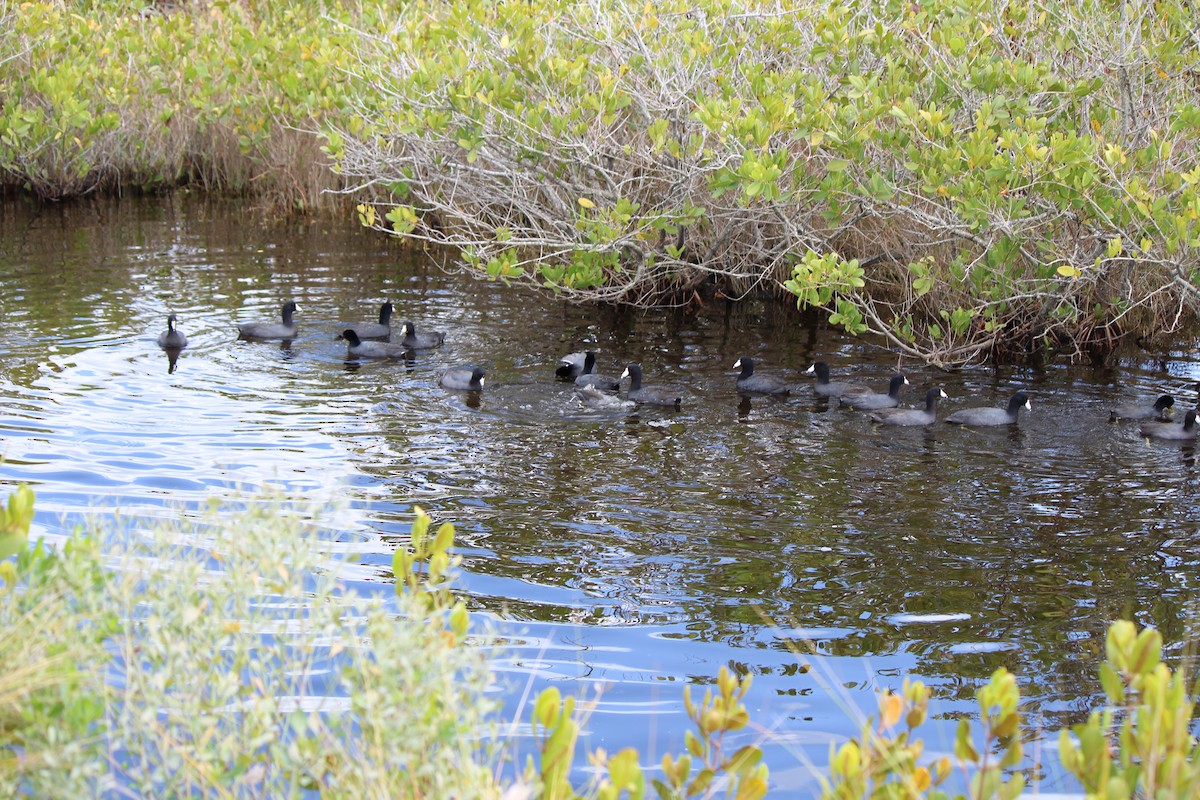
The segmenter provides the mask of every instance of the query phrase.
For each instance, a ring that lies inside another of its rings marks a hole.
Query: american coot
[[[292,318],[294,312],[299,311],[299,307],[294,301],[288,301],[282,307],[282,323],[256,322],[238,324],[239,335],[244,338],[251,339],[286,339],[295,338],[297,331],[297,327]]]
[[[575,395],[584,406],[598,409],[611,410],[626,410],[634,407],[635,403],[610,394],[592,385],[576,385]]]
[[[673,387],[657,386],[642,387],[642,370],[639,364],[629,364],[621,376],[622,380],[625,376],[630,378],[628,398],[642,404],[679,407],[682,403],[683,397],[682,392]]]
[[[460,366],[451,368],[442,373],[439,378],[439,382],[442,387],[455,390],[476,391],[483,389],[485,372],[481,367]]]
[[[739,391],[749,393],[785,395],[791,392],[793,385],[789,382],[781,378],[769,375],[755,374],[755,365],[753,359],[749,357],[743,357],[734,363],[733,369],[742,369],[736,381],[736,386]]]
[[[903,374],[897,374],[891,378],[888,393],[859,392],[845,393],[838,399],[841,405],[860,410],[886,409],[895,407],[899,405],[899,393],[902,387],[910,383]]]
[[[360,340],[387,340],[391,335],[390,320],[393,310],[393,304],[389,301],[383,303],[380,308],[378,323],[344,323],[343,327],[353,330]]]
[[[1196,423],[1197,409],[1187,411],[1182,425],[1166,422],[1148,422],[1143,424],[1140,429],[1143,436],[1168,440],[1191,440],[1197,438],[1197,427]]]
[[[358,358],[401,358],[412,354],[410,350],[401,344],[376,341],[363,341],[353,328],[348,328],[342,334],[342,338],[346,340],[348,344],[347,351],[350,356]]]
[[[869,388],[857,383],[830,382],[828,363],[817,361],[805,373],[815,373],[817,379],[814,388],[814,393],[818,396],[832,398],[836,398],[846,393],[869,392]]]
[[[945,419],[949,423],[970,426],[995,426],[1013,424],[1018,421],[1018,414],[1021,408],[1031,409],[1029,399],[1025,391],[1019,391],[1010,398],[1006,408],[984,407],[978,407],[963,409],[955,412]]]
[[[947,396],[940,387],[933,387],[926,392],[925,409],[890,408],[873,411],[869,418],[874,422],[886,425],[903,426],[924,426],[929,425],[936,421],[936,408],[939,400]]]
[[[429,349],[442,345],[445,338],[445,333],[440,331],[424,332],[418,333],[412,322],[408,321],[403,324],[402,330],[403,338],[401,342],[404,347],[414,350]]]
[[[564,380],[573,380],[583,373],[584,364],[586,360],[586,352],[574,352],[562,357],[557,363],[555,373],[558,378]]]
[[[574,379],[576,386],[590,386],[607,391],[616,391],[619,387],[619,379],[610,376],[594,373],[595,359],[595,353],[589,350],[585,355],[583,373]]]
[[[177,316],[173,313],[167,317],[167,330],[161,333],[157,338],[157,343],[161,348],[168,349],[181,349],[187,346],[187,338],[185,334],[176,328]]]
[[[1110,411],[1110,421],[1126,420],[1167,419],[1169,411],[1174,405],[1174,400],[1171,395],[1163,394],[1152,405],[1140,404],[1134,404],[1118,405]]]

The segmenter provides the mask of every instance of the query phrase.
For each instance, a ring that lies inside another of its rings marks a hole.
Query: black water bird
[[[353,328],[347,328],[340,336],[347,341],[347,351],[350,356],[358,358],[387,358],[396,359],[411,355],[411,350],[402,344],[377,341],[363,341]]]
[[[176,314],[172,313],[167,317],[167,330],[162,332],[157,338],[157,343],[159,347],[166,349],[181,349],[186,347],[188,343],[186,335],[176,327],[177,319]]]
[[[281,316],[282,322],[278,323],[266,322],[256,322],[244,323],[237,326],[241,337],[249,339],[290,339],[295,337],[297,333],[297,327],[293,320],[293,313],[299,310],[299,306],[293,301],[288,301],[282,305]]]
[[[904,426],[925,426],[936,422],[936,410],[939,400],[947,396],[939,386],[927,390],[924,409],[898,408],[887,408],[874,411],[868,416],[872,421],[883,425]]]
[[[1197,438],[1197,409],[1191,409],[1186,414],[1182,425],[1169,422],[1149,422],[1143,423],[1140,429],[1141,434],[1147,437],[1168,440],[1193,440]]]
[[[630,385],[628,395],[629,399],[645,404],[680,408],[683,400],[683,395],[681,391],[673,387],[661,386],[642,386],[642,370],[639,364],[633,363],[628,365],[620,378],[630,377]]]
[[[862,392],[851,392],[843,393],[839,399],[839,403],[843,406],[851,407],[858,410],[871,410],[893,408],[899,405],[899,393],[903,386],[910,384],[905,375],[897,374],[891,378],[888,393]]]
[[[393,310],[393,304],[388,301],[381,304],[378,323],[344,323],[344,327],[353,330],[360,340],[388,340],[391,333],[390,320]]]
[[[619,387],[619,379],[606,375],[594,373],[596,356],[594,352],[588,351],[585,355],[585,359],[582,373],[574,379],[576,386],[589,386],[608,391],[616,391]]]
[[[813,389],[816,396],[831,398],[837,398],[846,393],[869,392],[869,388],[858,383],[834,382],[830,381],[829,365],[825,362],[817,361],[805,373],[815,373],[816,379]]]
[[[1023,391],[1018,391],[1010,399],[1006,408],[988,407],[976,407],[964,409],[955,412],[945,419],[947,423],[978,427],[1015,424],[1018,420],[1019,411],[1023,408],[1031,411],[1031,405],[1027,394]]]
[[[605,410],[627,410],[636,406],[633,401],[623,399],[591,385],[576,385],[575,395],[584,406]]]
[[[776,376],[755,373],[755,363],[751,357],[742,357],[734,363],[733,368],[742,370],[736,380],[736,387],[741,392],[750,393],[784,395],[789,394],[793,388],[792,383]]]
[[[583,373],[584,366],[586,359],[586,352],[579,351],[570,353],[560,358],[556,366],[555,373],[558,378],[564,380],[573,380]]]
[[[485,382],[485,371],[482,367],[461,366],[448,369],[439,376],[439,383],[442,387],[453,390],[474,391],[482,390]]]
[[[1174,399],[1171,395],[1163,394],[1157,398],[1152,405],[1144,404],[1125,404],[1119,405],[1110,410],[1110,421],[1125,420],[1143,420],[1154,419],[1163,420],[1167,419],[1174,404]]]
[[[402,327],[403,338],[400,343],[405,347],[411,350],[419,350],[435,348],[443,344],[445,339],[445,332],[440,331],[422,332],[418,333],[412,321],[406,321]]]

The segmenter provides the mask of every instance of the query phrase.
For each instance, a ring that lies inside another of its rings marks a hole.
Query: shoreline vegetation
[[[454,251],[462,272],[541,287],[575,300],[654,306],[689,304],[765,290],[818,310],[851,334],[874,334],[901,356],[943,366],[1038,357],[1105,360],[1125,337],[1159,344],[1194,328],[1200,309],[1200,50],[1190,2],[1043,2],[806,0],[674,0],[650,5],[624,0],[339,2],[46,0],[4,4],[0,13],[0,186],[59,200],[95,192],[152,192],[184,186],[248,195],[284,209],[337,208],[382,232]]]
[[[580,786],[579,732],[584,712],[552,686],[522,707],[529,733],[514,738],[518,721],[497,720],[488,632],[454,593],[454,527],[446,522],[433,531],[430,517],[418,508],[409,540],[394,553],[395,595],[358,597],[340,580],[336,550],[320,527],[321,509],[264,496],[235,507],[217,505],[142,529],[125,521],[113,529],[75,532],[56,550],[28,542],[34,493],[22,485],[0,511],[0,631],[0,793],[7,797],[333,797],[641,800],[723,797],[752,800],[768,796],[769,777],[762,753],[744,703],[752,678],[724,668],[699,700],[684,689],[687,752],[644,766],[636,749],[587,752],[590,777]],[[830,748],[828,774],[815,773],[824,800],[876,797],[1011,800],[1037,787],[1050,751],[1092,797],[1193,797],[1200,788],[1200,747],[1192,733],[1196,688],[1185,667],[1173,671],[1162,662],[1163,641],[1158,631],[1117,620],[1108,631],[1100,673],[1104,704],[1084,722],[1059,731],[1057,747],[1026,750],[1017,678],[1001,667],[977,690],[978,720],[959,719],[952,750],[927,752],[918,732],[931,713],[932,692],[918,680],[879,694],[876,714],[862,722],[859,735]]]

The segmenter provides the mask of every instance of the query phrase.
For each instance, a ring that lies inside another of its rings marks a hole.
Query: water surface
[[[722,664],[756,676],[749,703],[755,726],[732,743],[762,742],[776,787],[804,797],[816,792],[830,746],[857,731],[856,709],[874,709],[874,691],[920,676],[936,689],[935,717],[926,733],[931,750],[949,749],[957,716],[973,711],[972,691],[999,665],[1018,673],[1035,727],[1077,722],[1098,698],[1096,671],[1108,621],[1123,616],[1159,626],[1177,655],[1188,641],[1197,582],[1200,496],[1193,446],[1146,442],[1132,425],[1107,423],[1107,408],[1119,401],[1174,391],[1181,410],[1195,402],[1200,359],[1191,345],[1163,353],[1128,352],[1109,368],[1070,365],[936,372],[828,330],[773,302],[712,303],[690,312],[635,313],[569,306],[551,297],[446,275],[432,255],[403,249],[343,221],[266,223],[251,209],[178,197],[40,208],[9,202],[0,211],[0,483],[32,482],[38,494],[37,531],[55,541],[96,513],[146,519],[272,488],[340,506],[330,523],[360,564],[346,574],[361,592],[389,591],[391,550],[406,536],[414,504],[457,524],[465,571],[460,587],[509,644],[498,664],[508,715],[528,719],[520,698],[551,683],[599,702],[586,724],[588,747],[639,746],[649,766],[683,745],[682,686],[709,683]],[[836,374],[882,387],[899,367],[913,381],[904,396],[913,405],[934,382],[948,391],[941,415],[968,405],[1001,405],[1018,386],[1030,391],[1034,408],[1015,428],[878,430],[858,414],[815,401],[803,372],[816,358],[828,361]],[[683,385],[689,398],[680,411],[590,412],[552,374],[558,356],[585,346],[599,351],[600,370],[614,375],[636,360],[650,381]],[[373,320],[384,299],[395,303],[397,319],[448,331],[447,346],[398,362],[351,362],[336,335],[343,320]],[[804,388],[789,399],[739,397],[730,366],[746,354]],[[288,297],[301,303],[299,336],[289,344],[237,341],[236,322],[274,318]],[[489,388],[479,396],[444,391],[436,385],[439,369],[471,362],[487,367]],[[172,311],[191,342],[174,364],[153,343]],[[1057,769],[1049,769],[1040,790],[1072,790]]]

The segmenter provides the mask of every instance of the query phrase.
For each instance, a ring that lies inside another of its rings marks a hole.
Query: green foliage
[[[37,546],[0,565],[0,632],[0,796],[96,797],[113,791],[148,797],[253,796],[436,797],[498,797],[490,754],[489,717],[496,705],[485,693],[490,679],[484,649],[463,646],[467,613],[454,602],[418,599],[434,582],[425,563],[415,592],[402,592],[390,603],[355,597],[339,580],[336,560],[307,511],[264,499],[241,511],[214,508],[202,519],[157,528],[74,537],[52,554]],[[435,538],[434,561],[444,552],[452,531]]]
[[[888,692],[880,696],[878,721],[866,720],[859,737],[848,742],[831,754],[831,775],[822,796],[828,800],[850,800],[860,798],[950,798],[949,794],[940,788],[957,765],[969,779],[969,794],[953,796],[965,800],[1013,800],[1026,788],[1022,774],[1010,774],[1023,757],[1016,679],[1002,667],[994,672],[990,681],[977,692],[983,730],[981,746],[975,745],[967,719],[960,722],[953,748],[953,761],[946,755],[929,764],[921,764],[925,743],[914,734],[927,719],[930,693],[922,683],[906,680],[900,694]],[[896,731],[902,720],[904,728]]]
[[[82,625],[65,624],[88,606],[78,598],[99,596],[106,591],[106,576],[98,548],[88,539],[76,539],[66,544],[61,552],[48,551],[39,543],[0,563],[0,712],[0,797],[22,796],[16,788],[56,787],[44,796],[86,796],[104,769],[97,756],[104,728],[104,684],[102,670],[92,668],[109,662],[104,642],[121,628],[119,621],[111,612],[92,616]]]
[[[455,529],[451,523],[443,523],[432,537],[429,533],[431,518],[423,509],[415,506],[415,516],[410,535],[410,545],[397,547],[393,554],[393,569],[397,594],[407,593],[413,602],[419,603],[431,611],[451,610],[457,626],[462,627],[465,635],[465,606],[450,594],[448,586],[453,571],[461,562],[461,558],[452,554]]]
[[[29,530],[33,517],[34,494],[28,486],[23,484],[10,495],[7,507],[0,506],[0,560],[25,549]]]
[[[1192,733],[1195,722],[1195,688],[1182,673],[1162,664],[1162,635],[1148,627],[1139,633],[1132,622],[1116,621],[1108,630],[1105,661],[1100,667],[1101,682],[1110,705],[1092,713],[1087,722],[1059,732],[1058,748],[1064,767],[1079,780],[1090,798],[1193,798],[1200,789],[1200,744]],[[840,800],[863,798],[949,798],[940,787],[956,765],[968,779],[969,792],[954,796],[974,800],[1019,797],[1025,790],[1023,736],[1019,708],[1019,694],[1014,677],[1001,667],[977,693],[984,738],[977,745],[967,720],[960,721],[951,759],[945,756],[928,765],[920,763],[925,744],[914,733],[928,715],[929,691],[920,683],[906,680],[901,694],[886,693],[880,697],[878,721],[867,720],[859,737],[841,746],[831,756],[831,775],[822,797]],[[895,730],[902,719],[903,730]]]
[[[352,86],[355,126],[333,121],[329,152],[342,172],[370,187],[370,203],[421,209],[396,233],[463,249],[468,269],[547,286],[573,297],[649,302],[715,275],[731,294],[774,280],[851,332],[882,334],[902,350],[947,364],[1046,340],[1078,353],[1098,329],[1159,331],[1196,314],[1200,293],[1187,276],[1200,269],[1200,118],[1190,77],[1192,15],[1179,3],[1151,8],[1108,3],[1018,5],[952,0],[916,4],[821,0],[779,6],[764,0],[583,4],[560,0],[505,3],[427,0],[402,9],[394,35],[376,38],[358,51],[362,72],[379,78]],[[1135,245],[1113,252],[1114,239]]]
[[[103,0],[81,6],[47,0],[6,5],[0,16],[0,182],[23,186],[39,196],[60,198],[118,186],[154,191],[194,180],[206,186],[279,195],[294,203],[315,204],[321,188],[334,185],[311,132],[325,115],[340,112],[351,33],[320,13],[324,3],[241,3],[183,4],[180,9],[163,13],[117,0]]]
[[[530,764],[527,773],[537,773],[542,785],[541,796],[547,800],[565,800],[576,797],[569,780],[578,737],[579,727],[574,717],[575,699],[569,696],[564,703],[559,691],[553,687],[541,691],[535,703],[532,716],[533,731],[540,753],[540,770]]]
[[[1155,630],[1147,627],[1139,633],[1132,622],[1118,621],[1111,626],[1106,637],[1106,661],[1101,667],[1101,681],[1111,706],[1092,713],[1087,722],[1059,732],[1059,749],[1063,765],[1078,778],[1091,798],[1172,798],[1195,797],[1200,790],[1200,746],[1192,732],[1195,709],[1194,690],[1180,671],[1173,671],[1162,663],[1162,636]]]
[[[845,261],[832,252],[822,256],[809,249],[793,269],[791,278],[783,283],[784,288],[798,297],[801,306],[815,306],[832,309],[830,323],[844,327],[849,333],[857,335],[865,332],[867,328],[858,309],[848,298],[864,286],[863,272],[857,260]]]
[[[739,678],[723,666],[717,676],[717,691],[707,690],[701,703],[695,704],[686,686],[684,699],[688,717],[695,729],[685,732],[687,753],[676,756],[665,754],[661,763],[664,779],[651,782],[661,800],[712,797],[723,784],[726,796],[735,800],[760,800],[768,791],[768,768],[761,763],[762,751],[755,745],[746,745],[729,754],[725,737],[748,726],[749,716],[742,701],[751,685],[751,676]],[[540,782],[540,797],[546,800],[572,800],[579,797],[569,780],[580,727],[574,716],[574,698],[562,699],[558,690],[552,687],[540,693],[532,713],[533,728],[540,755],[540,767],[531,760],[525,777]],[[610,757],[602,748],[589,754],[589,761],[601,777],[591,792],[584,795],[602,800],[617,800],[622,797],[639,800],[645,797],[646,779],[635,749],[627,748]],[[693,773],[693,760],[699,768]]]

